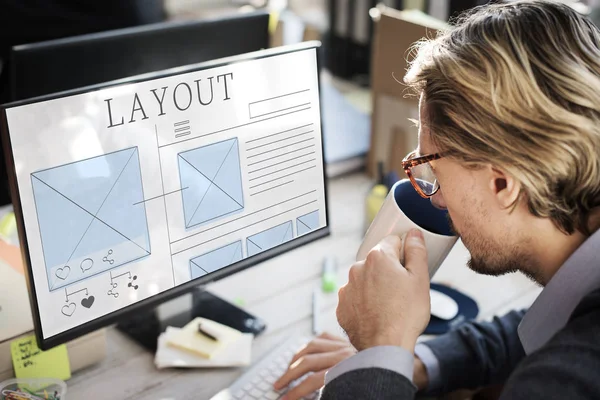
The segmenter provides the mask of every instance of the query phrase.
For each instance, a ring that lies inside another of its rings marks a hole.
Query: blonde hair
[[[449,31],[441,32],[436,38],[419,41],[413,48],[417,53],[403,81],[419,93],[423,93],[428,125],[433,143],[448,156],[462,161],[469,167],[489,163],[505,171],[519,181],[531,214],[551,218],[558,228],[570,234],[577,230],[590,236],[589,218],[592,210],[600,204],[600,31],[587,19],[562,3],[535,0],[480,6],[460,17]]]

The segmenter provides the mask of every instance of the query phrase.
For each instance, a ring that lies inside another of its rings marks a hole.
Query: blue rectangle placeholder
[[[247,248],[248,256],[252,256],[261,252],[277,246],[293,239],[292,221],[288,221],[248,237],[247,240]]]
[[[179,153],[178,162],[182,194],[183,210],[185,227],[190,228],[219,219],[240,211],[244,210],[244,203],[238,143],[237,137]]]
[[[134,147],[31,173],[31,180],[50,292],[97,274],[146,257],[151,253],[138,149]]]
[[[297,232],[298,236],[305,234],[309,232],[318,228],[319,226],[319,210],[314,211],[299,217],[296,220],[297,228]]]
[[[191,280],[215,271],[239,261],[243,258],[242,251],[242,244],[241,239],[228,245],[216,249],[191,259],[190,264]]]

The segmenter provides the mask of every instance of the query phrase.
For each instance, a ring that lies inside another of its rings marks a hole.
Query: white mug
[[[383,204],[366,233],[356,257],[357,261],[366,259],[368,252],[374,247],[385,237],[389,235],[398,235],[402,240],[403,245],[400,255],[400,262],[403,263],[403,249],[405,236],[413,228],[418,228],[423,234],[428,256],[428,266],[430,279],[434,275],[458,239],[451,229],[447,217],[447,211],[434,207],[430,200],[422,198],[416,191],[408,179],[404,179],[395,183],[388,194]]]

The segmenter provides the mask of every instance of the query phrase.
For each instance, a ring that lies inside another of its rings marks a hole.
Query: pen
[[[201,324],[199,324],[198,327],[198,332],[204,336],[212,340],[217,341],[218,341],[218,339],[215,335],[210,333],[204,328],[203,328]]]
[[[319,317],[320,304],[319,299],[319,290],[315,288],[313,291],[312,300],[312,330],[314,335],[316,335],[320,334]]]

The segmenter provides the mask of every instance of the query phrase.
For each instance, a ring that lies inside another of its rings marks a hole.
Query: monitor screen
[[[38,344],[45,349],[114,322],[141,307],[149,307],[183,293],[203,283],[223,277],[328,234],[328,222],[319,97],[318,44],[309,42],[298,45],[266,50],[128,82],[108,85],[7,105],[2,114],[5,149],[21,243],[27,267]]]

